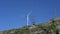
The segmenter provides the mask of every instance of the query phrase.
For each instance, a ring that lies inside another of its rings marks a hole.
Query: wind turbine
[[[54,18],[57,18],[56,11],[56,7],[54,13]]]
[[[29,17],[31,13],[32,12],[29,12],[26,17],[27,21],[26,20],[27,23],[27,27],[29,24]]]

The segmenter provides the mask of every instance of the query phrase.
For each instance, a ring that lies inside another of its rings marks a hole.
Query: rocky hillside
[[[21,28],[8,30],[0,32],[0,34],[56,34],[57,30],[59,34],[60,30],[60,18],[54,18],[56,19],[52,19],[46,23],[42,24],[35,25],[37,24],[30,26],[25,26]]]

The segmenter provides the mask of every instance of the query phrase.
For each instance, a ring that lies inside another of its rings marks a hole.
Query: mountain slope
[[[13,34],[11,33],[16,34],[31,34],[36,33],[34,34],[38,33],[42,34],[42,32],[46,33],[47,34],[55,34],[57,30],[60,30],[60,18],[56,18],[54,19],[53,19],[47,22],[47,23],[35,25],[30,26],[26,27],[28,26],[25,26],[21,28],[8,30],[1,32],[0,33],[3,34]]]

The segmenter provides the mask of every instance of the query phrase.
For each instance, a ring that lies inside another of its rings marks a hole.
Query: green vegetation
[[[25,26],[23,27],[18,29],[14,29],[5,31],[4,32],[10,33],[8,32],[14,31],[14,34],[25,34],[23,33],[27,34],[30,34],[30,29],[28,29],[32,27],[31,33],[32,32],[35,31],[33,32],[38,31],[36,30],[40,28],[41,29],[46,29],[47,30],[46,34],[55,34],[57,29],[56,30],[57,25],[58,25],[56,21],[52,20],[52,23],[51,21],[50,26],[49,24],[45,26],[46,25],[42,24],[35,25],[35,27],[34,29],[33,26],[27,26],[29,27]]]

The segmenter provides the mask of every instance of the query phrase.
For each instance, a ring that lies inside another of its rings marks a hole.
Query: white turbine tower
[[[27,21],[27,27],[29,24],[29,17],[31,13],[32,12],[29,12],[26,17]]]

